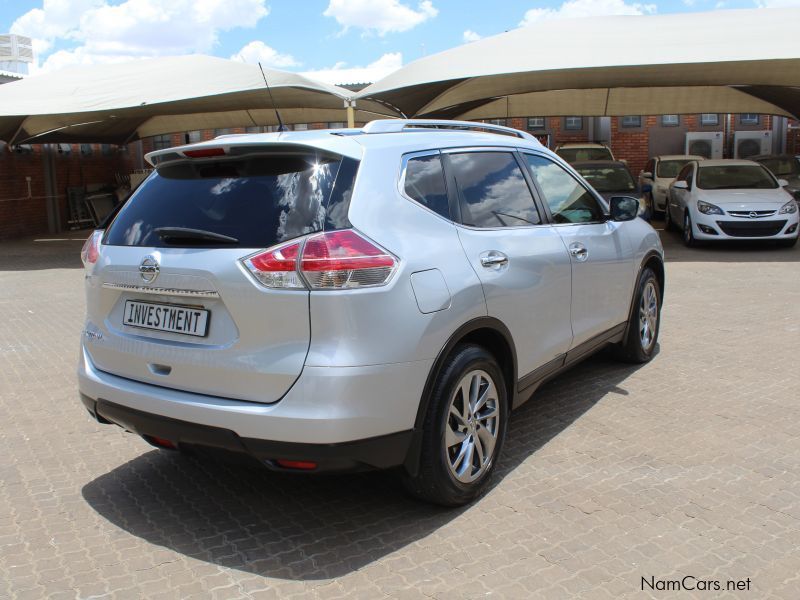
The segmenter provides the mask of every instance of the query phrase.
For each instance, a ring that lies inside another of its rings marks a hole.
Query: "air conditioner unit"
[[[710,159],[719,159],[723,158],[723,132],[686,132],[685,153],[691,155],[698,155]]]
[[[755,155],[768,154],[772,153],[772,131],[768,130],[762,130],[760,131],[736,131],[734,134],[734,158],[739,158],[744,159]]]

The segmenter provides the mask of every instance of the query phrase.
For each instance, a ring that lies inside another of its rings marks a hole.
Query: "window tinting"
[[[583,165],[575,168],[578,172],[595,190],[602,193],[609,192],[632,192],[636,190],[636,185],[628,169],[623,166],[617,165]]]
[[[532,196],[519,165],[512,154],[503,152],[468,152],[450,154],[449,159],[458,188],[461,211],[461,218],[464,225],[487,228],[492,227],[515,227],[539,224],[540,219]]]
[[[595,222],[604,220],[604,214],[602,208],[593,195],[565,170],[559,165],[543,157],[526,154],[525,157],[531,169],[533,176],[542,192],[553,216],[554,223],[576,223]]]
[[[663,160],[659,162],[658,168],[657,177],[662,178],[675,178],[683,167],[688,162],[684,160]]]
[[[249,248],[265,248],[285,240],[322,230],[326,215],[325,210],[340,164],[337,160],[324,160],[314,156],[257,155],[234,160],[186,162],[160,168],[140,186],[110,225],[105,243],[112,245],[168,247],[197,245],[210,243],[188,239],[161,239],[156,230],[160,228],[186,228],[206,231],[236,238],[239,246]]]
[[[701,115],[701,125],[708,126],[715,126],[719,124],[719,115],[714,113],[705,113]]]
[[[440,154],[415,157],[409,159],[406,165],[404,188],[406,195],[445,218],[450,219],[450,214],[443,170]]]
[[[792,157],[775,157],[758,161],[771,171],[774,175],[782,177],[786,176],[792,178],[797,177],[800,173],[800,165],[796,159]]]

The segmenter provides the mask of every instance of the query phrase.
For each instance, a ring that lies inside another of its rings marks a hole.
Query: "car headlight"
[[[791,200],[781,207],[778,214],[793,214],[798,211],[798,207],[797,203],[793,200]]]
[[[724,213],[721,208],[713,204],[698,200],[697,203],[697,208],[702,214],[711,215],[715,214],[719,215],[723,215]]]

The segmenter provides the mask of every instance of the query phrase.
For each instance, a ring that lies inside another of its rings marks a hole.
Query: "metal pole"
[[[345,100],[345,104],[347,121],[347,128],[355,128],[355,100]]]

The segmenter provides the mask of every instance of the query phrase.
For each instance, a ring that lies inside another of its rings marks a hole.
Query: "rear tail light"
[[[269,249],[243,259],[243,263],[256,279],[266,287],[284,289],[302,289],[306,287],[297,270],[297,261],[303,242],[293,242]]]
[[[103,230],[95,230],[89,237],[84,244],[81,251],[81,259],[85,267],[95,264],[98,258],[100,239],[102,238]]]
[[[280,466],[287,469],[304,470],[313,470],[317,468],[317,463],[312,461],[290,460],[280,459],[276,459],[275,463]]]
[[[379,286],[388,283],[398,263],[395,257],[353,230],[349,229],[313,235],[307,238],[269,249],[243,259],[243,263],[259,282],[268,287],[286,289],[310,288],[315,289],[342,289]]]

